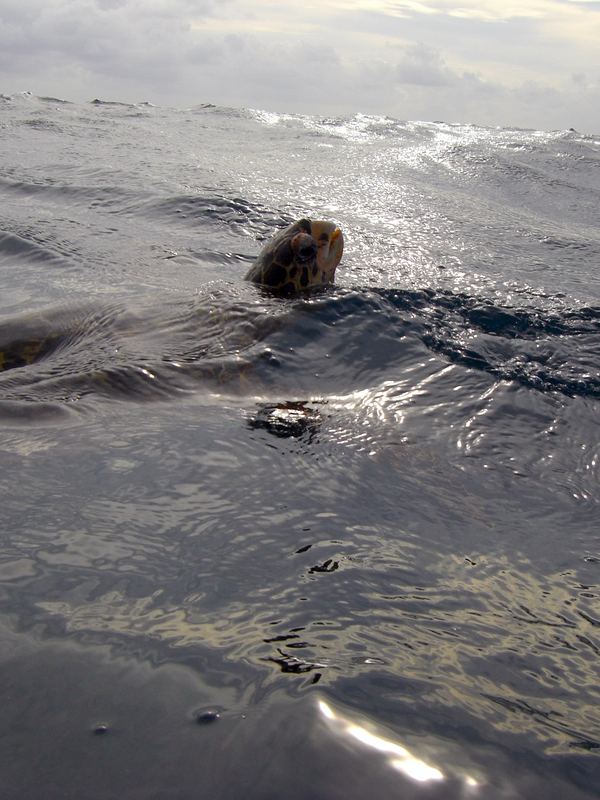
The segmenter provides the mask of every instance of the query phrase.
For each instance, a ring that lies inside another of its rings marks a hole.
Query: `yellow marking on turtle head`
[[[311,233],[318,245],[317,261],[321,274],[323,283],[332,283],[334,279],[335,271],[342,257],[344,244],[344,238],[341,229],[331,222],[316,220],[311,222]]]

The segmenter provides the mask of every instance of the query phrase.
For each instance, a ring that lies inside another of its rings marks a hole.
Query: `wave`
[[[37,96],[37,99],[43,102],[54,104],[67,105],[73,105],[72,101],[61,98],[50,96]]]
[[[127,108],[134,108],[136,104],[119,101],[102,100],[102,99],[95,98],[94,100],[90,101],[90,104],[96,106],[120,107]]]
[[[502,126],[491,126],[463,121],[404,119],[383,115],[358,112],[351,114],[328,117],[315,114],[290,113],[258,108],[247,108],[221,105],[210,102],[201,102],[193,106],[174,109],[169,107],[170,111],[188,111],[228,116],[238,118],[250,118],[268,125],[296,123],[308,128],[343,137],[360,138],[362,134],[385,136],[398,132],[422,135],[434,135],[441,132],[462,136],[466,133],[480,133],[494,136],[511,135],[532,141],[537,146],[549,140],[588,143],[593,146],[599,144],[600,134],[592,132],[584,133],[572,127],[564,129],[546,129],[526,128],[514,125]],[[45,104],[76,105],[80,103],[60,97],[49,95],[37,95],[29,90],[13,93],[0,93],[0,101],[38,101]],[[133,109],[140,108],[168,109],[167,107],[147,101],[130,102],[96,97],[88,103],[98,107]]]
[[[52,263],[62,263],[61,257],[47,245],[33,241],[13,233],[5,232],[0,229],[0,261],[9,259],[14,262],[15,258],[29,263],[33,262]]]
[[[0,328],[0,399],[15,402],[74,402],[92,396],[126,400],[167,399],[192,392],[299,402],[309,397],[337,396],[384,384],[419,382],[429,370],[442,368],[445,362],[541,393],[558,393],[570,397],[600,398],[600,307],[589,307],[549,313],[536,309],[506,308],[478,298],[444,292],[336,289],[293,301],[282,301],[246,284],[231,290],[213,290],[198,299],[136,310],[114,305],[96,309],[60,309],[6,320]],[[439,367],[427,366],[427,354],[438,360]]]
[[[260,204],[238,196],[187,194],[158,197],[150,191],[127,190],[117,185],[98,185],[105,177],[100,170],[89,177],[98,183],[76,184],[49,180],[41,183],[0,176],[0,194],[15,196],[39,198],[42,202],[51,202],[60,207],[77,203],[82,209],[93,208],[95,212],[122,217],[137,217],[145,221],[152,219],[193,229],[197,234],[201,225],[212,230],[216,224],[223,224],[230,230],[260,242],[270,238],[274,229],[285,227],[293,221],[292,216],[268,209]],[[41,255],[40,248],[32,243],[30,247],[22,237],[0,231],[0,258],[4,254],[26,257],[30,252],[37,261]],[[201,252],[208,253],[211,261],[229,260],[229,254],[218,252],[211,248],[202,248]],[[251,257],[247,254],[239,254],[243,260]],[[48,257],[53,255],[47,250]]]
[[[16,101],[20,100],[31,101],[38,101],[41,103],[65,105],[74,105],[73,101],[53,96],[36,95],[29,91],[23,91],[18,93],[8,94],[0,93],[0,100],[7,101]]]

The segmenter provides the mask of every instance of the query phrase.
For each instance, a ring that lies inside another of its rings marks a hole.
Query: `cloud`
[[[34,0],[4,0],[0,10],[0,49],[4,69],[34,75],[59,63],[96,73],[121,76],[126,82],[134,75],[154,80],[167,79],[177,72],[178,64],[185,59],[185,53],[194,43],[188,18],[191,13],[200,16],[212,13],[215,3],[189,0],[134,2],[128,0],[65,0],[61,3],[41,3]]]
[[[145,99],[168,105],[188,106],[205,101],[277,111],[335,115],[364,111],[404,118],[463,120],[491,124],[600,129],[600,60],[596,52],[600,35],[600,13],[595,3],[572,0],[393,0],[324,0],[318,5],[287,0],[52,0],[2,0],[0,7],[0,92],[30,89],[36,93],[86,101],[96,96],[127,101]]]
[[[446,86],[453,82],[453,77],[440,53],[426,45],[411,45],[405,49],[394,69],[394,77],[399,83],[426,86]]]

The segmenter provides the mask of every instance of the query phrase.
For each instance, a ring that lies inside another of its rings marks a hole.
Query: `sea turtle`
[[[314,287],[333,283],[336,268],[341,259],[343,250],[343,233],[334,223],[304,218],[295,222],[274,236],[263,248],[244,278],[286,295],[298,293]]]
[[[266,243],[244,278],[281,294],[289,296],[315,287],[331,284],[343,250],[343,233],[334,223],[305,219],[295,222],[279,232]],[[106,326],[102,309],[95,311],[92,306],[72,310],[57,308],[0,321],[0,373],[17,368],[31,365],[67,348],[70,344],[85,339],[93,346],[97,315],[102,329],[102,341],[112,332],[117,337],[128,338],[144,327],[143,322],[135,319],[135,314],[124,314],[120,321],[115,317],[113,326]],[[218,307],[210,311],[212,342],[219,338],[214,332],[215,322],[225,325],[228,319],[223,308]],[[234,319],[233,334],[237,326],[238,312]],[[122,348],[119,344],[115,352],[121,352]]]

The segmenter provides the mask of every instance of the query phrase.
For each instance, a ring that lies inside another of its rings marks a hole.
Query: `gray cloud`
[[[453,75],[447,67],[440,53],[432,48],[425,45],[410,45],[404,52],[397,63],[394,70],[394,78],[401,83],[428,86],[446,86],[453,82]]]
[[[296,30],[296,16],[287,20],[288,28],[278,30],[276,22],[285,26],[286,17],[275,21],[257,6],[255,24],[242,15],[236,23],[228,23],[226,11],[239,12],[238,0],[55,0],[49,4],[40,0],[2,0],[0,7],[0,92],[29,89],[35,93],[84,100],[100,97],[128,101],[146,99],[160,104],[186,106],[204,102],[326,115],[362,112],[387,114],[402,119],[441,119],[534,127],[572,127],[591,131],[600,129],[600,66],[570,59],[563,86],[530,78],[525,71],[521,80],[484,77],[485,55],[499,61],[503,46],[509,63],[534,64],[550,56],[550,42],[538,42],[539,31],[531,38],[532,20],[514,20],[498,25],[437,15],[410,19],[393,19],[379,14],[343,16],[321,15],[322,28],[315,28],[307,11]],[[468,61],[469,46],[474,60]]]
[[[174,75],[195,41],[187,20],[191,12],[197,17],[212,13],[215,3],[189,0],[156,0],[144,3],[125,0],[67,0],[62,3],[45,4],[30,0],[19,3],[9,0],[0,6],[0,49],[4,71],[32,75],[59,64],[123,78],[126,85],[133,75],[154,80]]]

